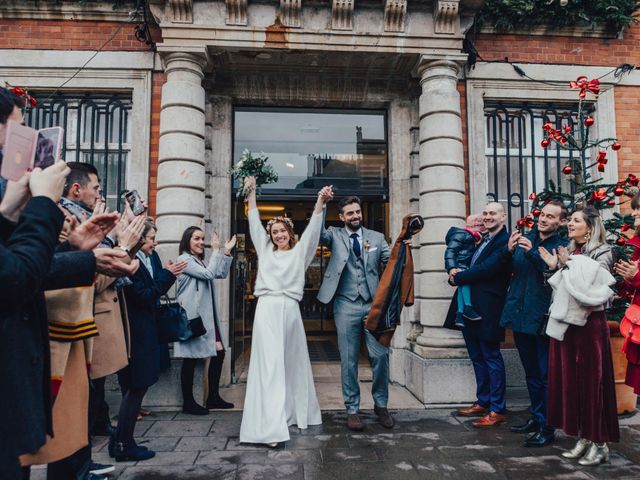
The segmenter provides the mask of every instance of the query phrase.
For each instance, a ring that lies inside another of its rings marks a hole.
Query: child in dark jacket
[[[480,215],[470,215],[467,219],[465,228],[451,227],[447,233],[445,241],[447,245],[444,256],[446,272],[451,275],[453,269],[464,270],[469,268],[475,250],[482,240],[482,234],[484,231],[484,226]],[[471,298],[471,287],[467,285],[458,286],[457,297],[457,302],[458,308],[456,316],[455,324],[460,327],[464,326],[464,319],[475,321],[480,321],[482,318],[475,310],[472,305]]]

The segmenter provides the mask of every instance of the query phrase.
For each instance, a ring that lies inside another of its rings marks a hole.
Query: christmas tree
[[[600,92],[599,80],[582,76],[568,85],[572,89],[576,89],[578,93],[578,104],[577,117],[571,118],[563,125],[558,117],[555,124],[550,122],[543,124],[544,134],[540,145],[545,149],[554,143],[558,148],[569,150],[573,153],[562,169],[562,173],[568,177],[570,187],[569,191],[565,191],[551,181],[543,191],[538,193],[534,192],[529,195],[531,210],[529,214],[517,221],[516,228],[520,230],[534,227],[544,205],[552,200],[562,200],[571,211],[581,205],[590,205],[603,212],[624,204],[638,192],[639,179],[632,174],[614,184],[606,183],[600,174],[604,173],[609,160],[607,156],[610,150],[619,151],[622,144],[615,138],[596,139],[591,136],[595,121],[593,117],[594,103],[590,97],[597,98]],[[615,259],[628,259],[633,249],[625,243],[634,224],[633,216],[612,211],[612,215],[602,214],[609,243],[613,246]],[[608,319],[620,321],[628,303],[629,295],[624,289],[624,283],[618,278],[618,294],[608,312]]]

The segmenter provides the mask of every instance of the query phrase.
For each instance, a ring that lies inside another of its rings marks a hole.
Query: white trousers
[[[240,443],[269,443],[286,441],[290,439],[288,426],[295,425],[303,429],[310,425],[318,425],[322,423],[320,409],[316,394],[306,340],[298,302],[292,298],[282,295],[275,296],[259,296],[253,326],[251,353],[243,415],[240,433]]]

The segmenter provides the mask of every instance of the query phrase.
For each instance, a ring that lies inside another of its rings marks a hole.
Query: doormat
[[[329,340],[316,340],[314,341],[308,341],[307,343],[311,362],[336,361],[340,361],[340,356],[336,343]]]

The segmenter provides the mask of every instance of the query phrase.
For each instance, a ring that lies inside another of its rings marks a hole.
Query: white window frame
[[[129,141],[131,147],[124,184],[128,188],[136,188],[144,198],[148,198],[149,189],[149,159],[151,112],[152,74],[156,65],[161,65],[153,52],[109,52],[99,53],[70,81],[59,92],[76,94],[82,92],[106,93],[125,92],[131,95],[133,105],[130,118],[132,135]],[[35,90],[53,91],[59,88],[61,84],[71,77],[94,55],[95,51],[7,50],[0,50],[0,85],[9,84]]]
[[[524,102],[547,102],[555,104],[568,103],[577,103],[578,98],[577,91],[568,88],[568,83],[581,75],[585,75],[589,78],[596,78],[611,70],[611,68],[529,64],[522,66],[532,77],[549,81],[566,83],[567,88],[529,81],[525,81],[507,64],[478,64],[469,74],[466,87],[469,155],[469,196],[471,212],[478,212],[482,210],[487,201],[487,189],[488,183],[486,163],[486,141],[484,109],[487,102],[492,101],[513,103]],[[596,102],[595,120],[599,138],[608,138],[616,136],[614,87],[602,81],[602,91]],[[608,150],[609,162],[603,176],[605,183],[615,183],[618,179],[618,161],[616,152]],[[613,81],[613,75],[606,80]]]

